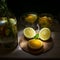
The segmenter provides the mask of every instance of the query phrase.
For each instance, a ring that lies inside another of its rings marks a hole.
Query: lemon
[[[17,23],[16,19],[14,18],[9,18],[9,22],[14,25]]]
[[[36,34],[35,30],[33,28],[29,27],[28,27],[24,29],[23,32],[25,37],[28,38],[33,38]]]
[[[35,14],[28,14],[28,15],[25,19],[26,21],[30,23],[34,23],[36,21],[37,17],[37,15]]]
[[[41,40],[37,39],[32,39],[28,41],[28,46],[32,49],[38,49],[42,47],[43,45]]]
[[[39,32],[39,38],[45,41],[49,39],[51,35],[51,32],[49,28],[42,28]]]
[[[51,28],[53,20],[51,17],[45,16],[39,17],[39,21],[38,19],[40,26],[41,24],[41,28],[46,27]]]

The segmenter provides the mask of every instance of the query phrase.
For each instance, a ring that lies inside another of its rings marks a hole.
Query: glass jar
[[[17,21],[14,15],[9,11],[6,3],[5,0],[1,0],[0,3],[0,54],[6,54],[11,52],[16,48],[18,43],[17,38]]]
[[[17,47],[17,25],[16,24],[17,22],[15,18],[10,18],[4,17],[0,17],[0,53],[3,53],[1,54],[6,53],[7,53],[11,51]]]

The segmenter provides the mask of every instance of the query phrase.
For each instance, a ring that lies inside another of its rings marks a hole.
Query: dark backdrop
[[[45,0],[46,1],[42,0],[7,0],[8,8],[17,16],[15,17],[19,17],[23,14],[27,12],[31,12],[44,13],[49,13],[55,16],[60,23],[60,6],[59,8],[60,4],[59,1],[56,0],[56,1],[49,0],[51,1],[47,0],[49,1]]]

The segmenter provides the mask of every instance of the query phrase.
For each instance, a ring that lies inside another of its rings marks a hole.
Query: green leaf
[[[34,36],[35,39],[39,38],[39,34],[36,34],[35,38]]]

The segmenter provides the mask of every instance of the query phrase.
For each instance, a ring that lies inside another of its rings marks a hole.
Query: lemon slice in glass
[[[15,25],[17,22],[15,18],[9,18],[10,23],[13,25]]]
[[[27,14],[29,15],[25,18],[25,22],[26,21],[33,24],[36,20],[37,19],[37,15],[35,14]]]
[[[51,36],[51,32],[49,28],[42,28],[39,32],[39,37],[40,39],[45,41],[49,39]]]
[[[29,27],[28,27],[24,29],[23,32],[25,37],[28,38],[33,38],[36,34],[35,30],[33,28]]]
[[[32,39],[28,41],[28,46],[32,49],[40,49],[43,45],[41,40],[37,39]]]

